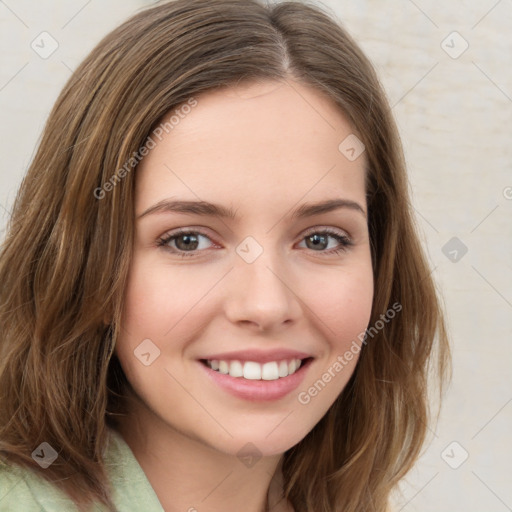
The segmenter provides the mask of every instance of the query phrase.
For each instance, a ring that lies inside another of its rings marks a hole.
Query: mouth
[[[312,356],[301,359],[281,359],[259,363],[255,361],[212,359],[198,359],[199,366],[205,373],[209,383],[213,383],[218,388],[239,399],[254,402],[273,401],[285,398],[298,388],[304,379],[314,359]]]
[[[248,380],[259,380],[270,381],[282,379],[294,374],[301,368],[314,358],[308,357],[303,359],[296,358],[271,361],[263,363],[259,363],[255,361],[228,360],[206,359],[201,359],[200,362],[208,368],[223,375],[228,375],[234,378],[240,378]]]

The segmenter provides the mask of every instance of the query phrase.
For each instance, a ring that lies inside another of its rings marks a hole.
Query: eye
[[[178,230],[180,231],[166,235],[158,240],[158,246],[169,250],[173,253],[184,257],[189,256],[193,256],[196,251],[208,248],[208,244],[201,243],[201,239],[210,240],[208,236],[197,231]]]
[[[202,242],[202,239],[211,242],[210,238],[205,234],[197,231],[181,229],[172,233],[165,235],[159,239],[157,245],[181,257],[195,256],[199,252],[210,247],[209,242]],[[306,243],[306,247],[311,250],[325,254],[336,254],[346,250],[354,244],[345,234],[328,228],[325,228],[321,230],[311,231],[302,238]],[[327,250],[331,244],[330,241],[335,240],[334,246]]]
[[[315,251],[316,252],[321,252],[327,254],[336,254],[346,250],[354,244],[345,234],[328,228],[315,231],[311,231],[305,235],[304,239],[306,243],[306,247]],[[334,247],[326,251],[330,244],[329,239],[334,240],[335,242]]]

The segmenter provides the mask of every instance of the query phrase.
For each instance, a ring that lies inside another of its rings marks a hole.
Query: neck
[[[155,492],[165,512],[202,511],[215,511],[232,512],[242,510],[246,512],[284,512],[290,510],[289,506],[282,496],[281,455],[262,457],[253,465],[244,465],[236,455],[224,453],[198,439],[193,438],[170,426],[152,412],[138,399],[130,409],[130,413],[119,421],[118,430],[129,446]]]

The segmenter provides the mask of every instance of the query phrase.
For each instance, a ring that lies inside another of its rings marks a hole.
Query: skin
[[[319,91],[293,82],[258,81],[198,95],[198,105],[158,142],[137,168],[135,201],[136,235],[122,318],[122,332],[115,350],[132,388],[129,415],[121,421],[119,429],[146,474],[166,512],[265,511],[268,497],[272,511],[292,510],[280,497],[281,455],[300,441],[320,420],[346,385],[358,360],[357,353],[308,404],[301,404],[297,398],[326,372],[368,326],[373,296],[373,279],[366,213],[364,154],[350,162],[337,147],[354,130],[333,102]],[[236,398],[210,382],[197,360],[204,355],[247,348],[284,348],[308,352],[315,357],[301,386],[278,401],[256,402]],[[158,212],[138,217],[155,203],[168,198],[214,202],[236,210],[236,220],[172,212]],[[299,220],[290,218],[291,210],[301,205],[340,197],[359,203],[363,212],[346,207]],[[183,236],[160,248],[157,241],[178,228],[197,229],[199,245],[192,257],[181,257],[171,251],[186,252]],[[335,255],[328,252],[341,246],[335,238],[325,237],[319,247],[307,243],[307,231],[321,233],[325,227],[349,237],[353,245]],[[261,255],[250,264],[237,254],[236,247],[249,235],[264,249]],[[142,364],[133,351],[147,338],[160,349],[160,355],[148,367]],[[235,454],[250,441],[263,457],[247,468]]]

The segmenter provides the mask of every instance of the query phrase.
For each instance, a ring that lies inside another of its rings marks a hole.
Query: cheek
[[[153,385],[158,377],[167,382],[170,378],[163,373],[165,367],[169,366],[169,354],[174,361],[178,361],[190,340],[199,334],[208,318],[202,307],[205,296],[218,278],[210,272],[203,271],[198,267],[193,273],[184,264],[182,268],[176,265],[172,268],[150,258],[135,255],[130,268],[129,277],[126,287],[124,305],[121,320],[121,331],[116,344],[115,352],[132,386],[142,392],[142,388]],[[151,371],[142,363],[141,354],[149,353],[150,366]],[[165,376],[159,377],[157,369]]]
[[[346,351],[344,347],[365,330],[370,319],[373,299],[373,277],[371,269],[366,266],[359,270],[342,272],[335,276],[331,275],[322,282],[317,281],[315,285],[310,285],[304,296],[310,297],[309,304],[318,318],[316,325],[323,326],[323,331],[332,351],[341,350]]]
[[[175,267],[171,269],[160,262],[142,261],[134,259],[130,272],[125,294],[122,323],[124,329],[133,337],[153,338],[163,341],[171,330],[178,331],[183,323],[187,323],[194,310],[211,286],[211,276],[205,275],[200,270],[193,272],[184,268]]]
[[[144,342],[150,349],[152,345],[144,340],[151,340],[157,347],[161,347],[161,339],[164,332],[172,327],[172,319],[169,315],[171,308],[164,309],[162,304],[170,304],[171,286],[166,286],[165,280],[150,266],[142,266],[136,257],[132,262],[124,297],[124,303],[121,321],[121,332],[116,344],[116,353],[121,362],[126,374],[130,374],[134,377],[142,368],[135,358],[139,346]],[[152,358],[156,358],[158,350],[153,346]]]
[[[363,337],[370,320],[373,300],[373,275],[370,266],[365,265],[356,271],[342,271],[334,280],[332,275],[318,286],[311,286],[307,294],[310,298],[310,306],[316,317],[315,325],[323,334],[325,342],[322,354],[298,393],[297,400],[305,414],[317,419],[325,413],[343,390],[354,371],[359,358]]]

